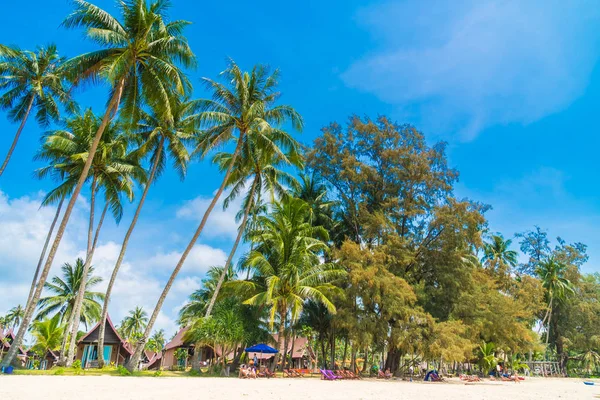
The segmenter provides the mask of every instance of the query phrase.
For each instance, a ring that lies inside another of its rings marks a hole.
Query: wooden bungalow
[[[167,369],[187,368],[191,361],[191,357],[194,355],[195,349],[193,344],[184,342],[183,337],[190,327],[186,327],[179,330],[172,340],[165,345],[164,355],[162,358],[162,368]],[[215,354],[212,348],[205,346],[200,349],[200,361],[203,362],[213,359]],[[187,358],[178,360],[175,354],[178,349],[185,349],[187,352]]]
[[[106,321],[105,330],[105,337],[103,353],[105,361],[116,366],[124,364],[133,353],[131,346],[124,340],[121,337],[115,328],[109,316]],[[80,360],[83,368],[88,368],[97,366],[98,354],[98,341],[99,323],[97,323],[89,332],[78,341],[76,359]]]
[[[316,360],[316,356],[310,344],[310,341],[305,337],[296,337],[294,341],[289,341],[286,354],[291,355],[291,368],[309,368]],[[257,359],[270,362],[274,358],[274,354],[264,354],[256,353]],[[273,334],[273,343],[275,343],[275,347],[278,340],[278,334]],[[284,344],[281,345],[283,346],[279,349],[281,354],[283,354]],[[254,358],[254,353],[249,353],[250,358]]]
[[[141,369],[158,370],[161,366],[162,352],[154,352],[147,350],[144,351],[143,359],[141,365]]]
[[[8,352],[16,336],[12,328],[4,332],[0,332],[0,339],[7,339],[0,341],[1,353],[4,354]],[[21,346],[17,354],[17,359],[21,366],[26,366],[29,356],[27,351]]]

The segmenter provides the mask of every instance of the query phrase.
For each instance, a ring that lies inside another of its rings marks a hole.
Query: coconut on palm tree
[[[55,45],[52,44],[46,47],[40,47],[34,52],[6,48],[0,52],[0,91],[4,92],[0,97],[0,109],[7,110],[10,121],[21,122],[6,156],[0,168],[0,177],[5,170],[16,146],[23,129],[32,111],[35,113],[35,118],[40,126],[46,127],[53,121],[58,121],[61,115],[60,108],[64,107],[71,112],[75,111],[76,105],[71,99],[68,88],[65,84],[66,75],[64,69],[62,68],[65,58],[59,56]]]
[[[174,281],[203,230],[207,220],[228,183],[233,169],[245,143],[251,138],[256,142],[261,141],[267,147],[287,147],[290,136],[281,128],[285,122],[290,122],[293,128],[300,130],[303,124],[301,117],[292,107],[284,105],[274,105],[281,93],[277,92],[278,78],[278,71],[272,73],[264,66],[255,66],[251,72],[244,72],[231,60],[228,68],[221,73],[225,84],[204,78],[204,82],[212,93],[212,99],[199,101],[202,112],[200,116],[203,130],[196,140],[194,154],[202,158],[217,148],[235,142],[235,147],[230,164],[220,185],[203,216],[199,225],[172,272],[160,296],[144,333],[127,365],[128,370],[132,371],[137,367],[147,340],[168,293]]]
[[[311,209],[305,201],[290,197],[284,197],[280,202],[274,203],[272,214],[259,217],[259,228],[249,233],[249,236],[256,246],[242,261],[254,270],[254,280],[233,282],[232,285],[241,289],[254,291],[254,295],[246,300],[245,304],[266,306],[269,310],[271,327],[278,316],[279,322],[278,348],[282,347],[286,325],[293,325],[298,319],[306,300],[314,300],[323,304],[329,312],[335,313],[335,307],[328,296],[333,287],[332,281],[346,274],[333,263],[323,263],[319,257],[328,250],[327,245],[321,238],[327,238],[327,232],[321,227],[315,227],[310,223]],[[276,365],[279,358],[276,354]]]
[[[195,58],[182,32],[189,22],[178,20],[166,23],[169,2],[158,0],[148,4],[146,0],[135,0],[117,3],[121,16],[120,20],[104,10],[86,1],[74,0],[75,9],[63,22],[63,26],[70,28],[85,28],[87,37],[103,48],[77,56],[65,62],[61,69],[74,84],[103,82],[110,86],[110,97],[100,125],[95,133],[81,174],[75,186],[40,275],[39,282],[32,298],[25,310],[24,323],[15,336],[16,346],[12,346],[2,365],[7,367],[16,357],[16,350],[22,341],[45,282],[79,194],[86,180],[103,133],[110,120],[120,113],[126,116],[128,125],[136,124],[142,104],[159,105],[174,91],[184,94],[190,90],[190,85],[179,65],[186,67],[194,66]]]
[[[122,243],[106,292],[106,300],[103,308],[98,340],[100,348],[104,345],[105,323],[108,313],[108,308],[113,287],[126,253],[129,241],[138,220],[150,187],[161,174],[168,159],[171,159],[174,168],[183,179],[186,173],[189,154],[184,144],[197,132],[198,122],[197,103],[180,96],[169,96],[169,113],[164,113],[163,107],[153,109],[151,113],[142,113],[142,118],[135,133],[134,138],[140,145],[134,152],[135,157],[141,158],[149,155],[151,165],[149,175],[134,215]],[[102,368],[104,364],[103,354],[99,354],[98,367]]]

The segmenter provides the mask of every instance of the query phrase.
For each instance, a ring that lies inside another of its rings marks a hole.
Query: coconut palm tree
[[[90,268],[99,235],[108,208],[117,222],[122,218],[122,192],[131,201],[133,197],[133,179],[144,182],[146,173],[128,153],[128,141],[126,136],[121,133],[121,125],[111,122],[107,126],[98,146],[99,151],[95,155],[89,172],[90,190],[90,211],[86,257],[82,277],[84,286],[88,275],[86,271]],[[100,118],[95,116],[91,110],[64,122],[64,129],[52,131],[45,135],[43,145],[36,158],[49,162],[48,166],[38,170],[38,176],[56,175],[63,183],[48,193],[43,204],[67,197],[72,191],[84,167],[85,161],[89,156],[88,150],[98,127],[101,123]],[[78,292],[73,317],[69,324],[71,328],[71,346],[69,352],[74,350],[79,317],[83,300],[83,292]],[[97,227],[94,227],[96,196],[99,191],[104,191],[105,205],[101,214]],[[61,364],[63,355],[61,352]]]
[[[552,317],[554,302],[564,300],[568,294],[575,292],[572,284],[565,276],[567,269],[566,265],[557,261],[552,257],[542,262],[541,262],[536,270],[537,274],[542,281],[542,285],[546,291],[546,296],[548,301],[548,305],[546,313],[540,325],[543,326],[546,322],[546,347],[548,347],[550,332],[550,325]]]
[[[289,121],[294,129],[301,130],[303,123],[299,114],[290,106],[274,104],[281,95],[276,90],[278,83],[278,71],[272,73],[264,66],[255,66],[250,73],[244,72],[231,60],[227,69],[221,73],[226,84],[203,78],[204,82],[212,93],[212,100],[200,100],[202,112],[200,118],[203,124],[203,131],[196,139],[194,154],[202,158],[217,148],[232,142],[236,143],[231,162],[219,187],[203,216],[202,220],[172,272],[158,300],[145,332],[135,349],[134,353],[127,364],[127,368],[132,372],[138,365],[146,342],[166,298],[174,281],[203,230],[207,220],[229,181],[229,176],[244,145],[251,137],[253,141],[264,143],[265,148],[288,147],[290,136],[280,128],[284,123]]]
[[[49,350],[55,350],[60,346],[63,333],[63,329],[60,322],[61,319],[60,314],[56,314],[53,318],[35,321],[32,326],[32,335],[35,340],[33,347],[34,351],[39,354],[44,354]]]
[[[147,349],[156,353],[161,352],[164,348],[166,340],[165,339],[164,333],[164,329],[160,329],[160,330],[154,332],[154,333],[150,338],[148,341],[147,345]]]
[[[181,309],[179,313],[178,324],[181,326],[188,326],[195,320],[204,316],[208,307],[208,305],[214,293],[224,268],[222,267],[213,266],[208,271],[205,278],[202,281],[202,287],[190,294],[188,301]],[[228,282],[234,279],[236,275],[231,265],[226,272],[224,282]]]
[[[61,266],[62,276],[54,276],[51,281],[45,284],[45,289],[51,294],[39,300],[39,311],[36,317],[37,321],[43,320],[49,318],[54,314],[59,316],[59,323],[67,328],[66,322],[71,320],[74,311],[77,294],[82,286],[82,279],[84,271],[84,259],[78,258],[74,264],[66,263]],[[88,278],[86,282],[84,293],[84,300],[80,317],[80,322],[84,324],[86,328],[100,319],[101,303],[104,299],[104,293],[92,291],[94,287],[102,282],[102,278],[98,276],[94,276],[94,269],[92,266],[88,271]]]
[[[46,47],[38,47],[35,52],[4,48],[0,53],[0,91],[4,92],[0,97],[0,109],[8,110],[9,119],[20,124],[7,154],[0,168],[0,177],[7,166],[21,134],[31,112],[35,113],[36,120],[40,126],[47,127],[51,121],[58,121],[60,117],[60,106],[64,107],[70,112],[75,111],[76,105],[71,99],[68,88],[65,84],[66,73],[62,67],[65,59],[59,56],[55,45],[51,44]]]
[[[252,182],[243,202],[242,209],[242,221],[239,227],[236,239],[226,262],[226,267],[223,271],[206,310],[205,317],[210,316],[224,280],[226,272],[231,264],[234,255],[246,230],[247,222],[261,192],[270,193],[272,202],[276,196],[283,197],[286,193],[286,186],[295,187],[297,183],[294,177],[280,169],[283,166],[293,166],[299,168],[303,166],[301,157],[298,151],[299,145],[292,137],[287,142],[291,147],[287,149],[278,149],[274,152],[272,146],[262,149],[261,135],[256,142],[251,138],[245,144],[235,166],[230,175],[230,183],[231,189],[229,194],[224,201],[224,208],[227,208],[232,201],[245,191],[248,181]],[[213,162],[217,163],[222,171],[227,171],[233,158],[231,153],[223,152],[216,155]]]
[[[314,226],[322,226],[328,230],[332,228],[334,224],[332,214],[332,209],[336,202],[327,199],[327,187],[313,175],[305,174],[300,174],[299,185],[293,189],[293,196],[303,200],[309,205],[312,211],[311,221]]]
[[[246,300],[245,304],[267,306],[270,312],[270,323],[272,327],[277,315],[279,319],[278,349],[282,345],[286,323],[293,324],[298,320],[306,300],[314,300],[322,303],[330,313],[335,313],[335,307],[328,297],[328,293],[334,288],[331,282],[345,274],[333,264],[320,262],[320,254],[328,250],[326,243],[318,238],[327,237],[327,232],[321,227],[312,226],[310,222],[311,210],[307,203],[299,199],[288,197],[284,197],[281,201],[274,203],[272,214],[259,217],[259,228],[248,234],[257,247],[241,260],[254,270],[255,279],[251,281],[242,281],[232,282],[232,286],[247,290],[251,289],[256,293]]]
[[[518,263],[517,259],[518,255],[516,251],[510,249],[510,245],[512,244],[512,240],[508,239],[505,240],[501,235],[491,235],[491,242],[483,244],[483,252],[482,263],[487,269],[498,277],[505,278],[509,276],[512,269],[516,267]]]
[[[119,327],[127,339],[136,338],[143,331],[146,326],[148,319],[147,313],[143,309],[142,307],[137,307],[133,310],[130,310],[128,316],[125,317]]]
[[[74,206],[86,179],[102,135],[110,120],[119,112],[127,117],[127,124],[134,125],[137,121],[142,104],[158,105],[164,102],[170,92],[176,91],[183,95],[192,87],[179,66],[188,67],[195,65],[195,57],[183,35],[183,29],[190,23],[180,20],[166,22],[169,2],[158,0],[148,4],[146,0],[119,1],[120,20],[104,10],[86,1],[74,0],[75,9],[63,22],[63,26],[70,28],[85,28],[87,37],[103,48],[77,56],[65,62],[62,68],[68,78],[77,85],[86,82],[105,82],[111,86],[110,97],[100,125],[95,133],[83,170],[75,186],[43,268],[34,295],[26,308],[23,329],[19,329],[15,339],[17,346],[13,346],[1,364],[6,367],[13,361],[18,347],[21,343],[48,275]]]
[[[7,326],[11,326],[12,324],[12,328],[14,328],[21,325],[21,323],[24,317],[24,310],[22,306],[18,305],[9,310],[5,318],[5,322]]]
[[[168,157],[172,160],[174,168],[183,179],[186,173],[189,154],[185,146],[186,141],[190,140],[197,132],[198,122],[197,103],[178,96],[169,96],[170,112],[166,114],[163,111],[164,107],[156,108],[149,114],[142,113],[142,119],[138,127],[138,131],[134,137],[140,144],[139,148],[134,152],[136,157],[140,158],[150,154],[151,167],[148,178],[131,223],[126,233],[109,282],[106,293],[106,299],[103,309],[99,333],[99,346],[104,346],[105,323],[108,313],[108,307],[112,290],[125,255],[130,238],[136,225],[150,187],[163,171]],[[104,364],[103,354],[99,354],[98,367],[102,368]]]

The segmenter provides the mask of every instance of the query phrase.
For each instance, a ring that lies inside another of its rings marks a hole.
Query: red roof
[[[165,350],[169,350],[173,348],[181,347],[186,345],[183,340],[183,338],[185,334],[189,329],[189,327],[185,327],[181,329],[180,329],[174,337],[165,346]]]

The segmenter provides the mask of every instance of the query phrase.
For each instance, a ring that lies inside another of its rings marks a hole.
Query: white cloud
[[[239,197],[232,202],[227,209],[223,210],[223,200],[226,196],[221,196],[211,214],[203,231],[202,236],[213,238],[218,237],[230,239],[235,239],[238,232],[238,224],[235,219],[236,215],[240,208],[243,200]],[[200,222],[204,214],[213,198],[211,197],[198,196],[194,199],[186,202],[182,207],[178,209],[176,215],[178,218],[192,220]]]
[[[4,299],[0,305],[0,315],[18,304],[24,305],[35,267],[49,227],[55,212],[53,207],[39,208],[43,193],[32,197],[10,198],[0,191],[0,269],[1,274],[0,291]],[[170,274],[182,253],[169,247],[159,251],[166,244],[157,237],[157,244],[145,239],[136,249],[133,240],[114,287],[109,312],[114,322],[118,324],[126,314],[136,306],[142,306],[150,316]],[[224,265],[227,255],[223,250],[203,244],[196,244],[190,254],[186,263],[167,298],[156,322],[155,329],[164,328],[168,334],[177,329],[175,321],[179,307],[200,284],[202,275],[213,265]],[[49,279],[60,273],[59,266],[65,262],[72,262],[78,257],[85,257],[87,213],[84,198],[75,208],[49,275]],[[93,265],[95,269],[94,274],[104,279],[94,290],[105,291],[122,244],[105,240],[106,235],[101,234],[99,244],[94,255]],[[120,238],[127,226],[124,224],[110,233]]]
[[[360,11],[357,19],[372,32],[381,49],[358,60],[341,75],[347,85],[376,95],[384,101],[398,106],[403,113],[427,129],[437,132],[460,131],[464,139],[470,139],[490,125],[515,123],[526,124],[563,109],[583,93],[600,54],[599,8],[592,1],[503,1],[499,0],[443,2],[410,1],[390,2],[373,6]]]

